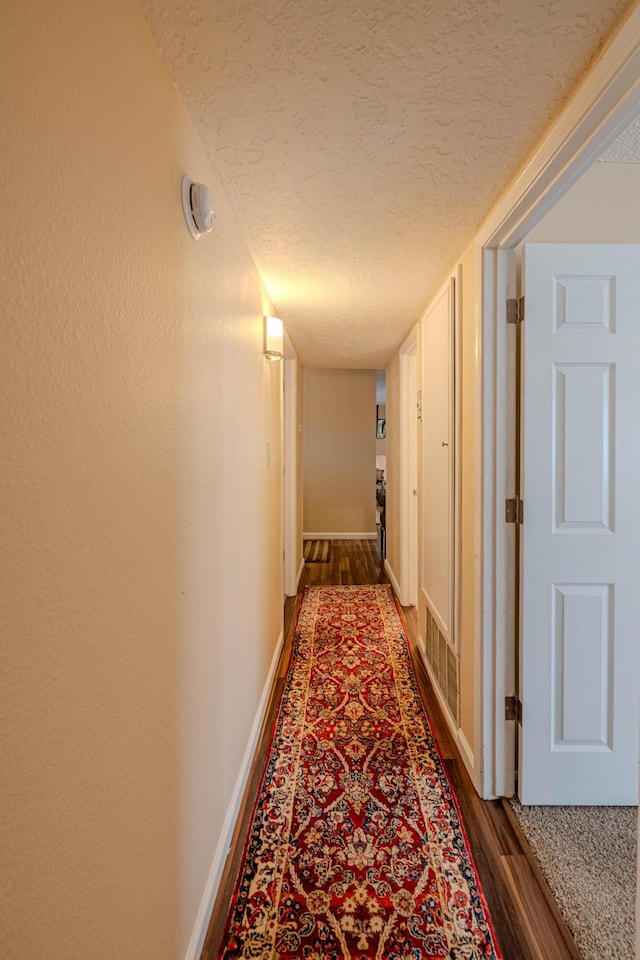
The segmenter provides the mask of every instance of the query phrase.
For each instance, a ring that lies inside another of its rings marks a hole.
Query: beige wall
[[[3,670],[6,680],[0,697],[2,796],[2,870],[0,874],[0,955],[13,960],[43,956],[55,960],[173,960],[184,957],[281,626],[280,365],[263,361],[261,315],[270,303],[135,0],[62,0],[54,5],[25,0],[2,5],[0,76],[1,200],[2,402],[3,442],[0,501],[2,529]],[[186,230],[180,203],[180,181],[184,171],[210,184],[218,214],[214,233],[195,242]],[[272,442],[271,467],[266,466],[265,442]]]
[[[576,183],[528,235],[527,242],[623,243],[640,243],[640,164],[627,164],[604,162],[594,164]]]
[[[349,533],[376,534],[375,513],[375,397],[376,371],[305,368],[304,373],[303,427],[304,533],[333,534]]]

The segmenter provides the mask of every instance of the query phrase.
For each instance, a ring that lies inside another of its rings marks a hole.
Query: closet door
[[[638,567],[640,536],[638,410],[640,402],[640,246],[628,245],[529,244],[525,249],[525,303],[523,377],[524,500],[521,653],[522,701],[520,796],[524,804],[636,804],[638,800],[638,732],[640,721],[638,692],[640,597]]]
[[[421,322],[421,380],[422,402],[421,461],[420,573],[421,607],[426,606],[423,635],[426,655],[434,677],[454,718],[458,719],[458,683],[459,671],[455,631],[455,584],[454,580],[455,530],[454,346],[455,324],[455,282],[452,277]]]

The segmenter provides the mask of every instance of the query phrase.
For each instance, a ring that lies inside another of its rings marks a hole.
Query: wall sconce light
[[[263,320],[264,324],[264,355],[267,360],[273,361],[282,360],[284,355],[283,340],[283,326],[282,322],[279,318],[271,316],[264,316]]]
[[[196,239],[213,228],[215,216],[208,187],[204,184],[193,182],[186,174],[182,181],[182,202],[185,219],[190,232]]]

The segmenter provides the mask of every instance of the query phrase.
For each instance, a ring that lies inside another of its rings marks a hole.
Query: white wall
[[[627,164],[608,162],[598,162],[593,165],[567,192],[529,234],[526,242],[622,243],[640,243],[640,164]]]
[[[281,539],[281,365],[263,361],[261,317],[271,304],[135,0],[61,0],[55,5],[23,0],[2,6],[0,73],[2,154],[0,283],[2,303],[2,458],[0,498],[4,684],[0,701],[0,760],[3,824],[0,881],[0,955],[15,960],[37,956],[68,960],[173,959],[185,956],[243,755],[282,626]],[[179,200],[183,171],[210,184],[218,215],[214,233],[196,242],[187,232]],[[266,441],[272,444],[271,467],[266,466]]]

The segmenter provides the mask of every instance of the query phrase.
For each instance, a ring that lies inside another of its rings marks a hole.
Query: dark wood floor
[[[580,960],[580,956],[540,874],[508,805],[499,801],[482,801],[475,792],[439,707],[420,657],[415,649],[417,637],[415,608],[403,608],[403,614],[408,636],[413,648],[417,674],[432,725],[439,742],[444,761],[457,796],[470,844],[504,960]],[[315,584],[367,584],[388,582],[376,541],[333,541],[330,563],[307,563],[297,597],[287,599],[285,606],[285,644],[273,696],[269,706],[202,954],[200,960],[214,960],[217,956],[255,800],[270,741],[270,734],[290,655],[293,633],[304,587]]]

